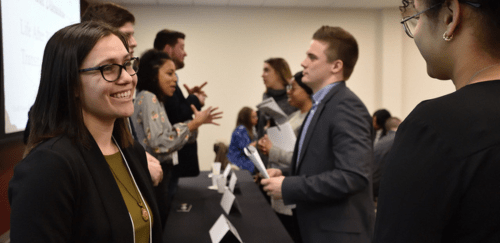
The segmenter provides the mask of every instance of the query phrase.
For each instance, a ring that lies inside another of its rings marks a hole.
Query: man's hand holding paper
[[[267,195],[272,197],[274,199],[281,199],[282,197],[281,186],[282,188],[282,183],[285,177],[282,175],[282,171],[278,169],[272,168],[271,169],[267,169],[267,173],[269,174],[270,178],[268,179],[262,179],[261,181],[261,185],[264,185],[263,190],[267,192]]]

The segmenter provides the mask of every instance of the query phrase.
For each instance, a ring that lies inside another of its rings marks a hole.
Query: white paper
[[[233,172],[232,171],[231,178],[229,184],[229,190],[232,192],[234,192],[234,190],[237,180],[236,174]]]
[[[174,166],[178,164],[179,164],[178,156],[178,152],[176,151],[172,153],[172,158],[173,164]]]
[[[235,228],[227,218],[222,214],[221,215],[217,220],[215,224],[213,225],[209,231],[210,236],[212,243],[217,243],[221,241],[224,237],[228,231],[231,231],[235,237],[240,241],[238,242],[242,242],[242,241],[236,229]]]
[[[235,197],[233,193],[229,190],[225,190],[225,191],[222,197],[221,201],[221,205],[223,209],[226,213],[227,214],[229,214],[232,206],[235,199]]]
[[[227,164],[225,169],[224,170],[223,174],[226,179],[226,181],[228,176],[231,171],[231,165],[229,164]]]
[[[221,162],[214,162],[213,167],[213,175],[219,175],[220,173],[221,166]]]
[[[268,137],[272,144],[272,145],[282,149],[283,150],[288,152],[292,152],[294,149],[296,141],[296,137],[292,127],[291,126],[289,122],[286,122],[282,124],[267,129],[267,133]]]
[[[277,124],[281,124],[286,122],[288,118],[288,117],[278,105],[275,101],[274,98],[271,97],[266,99],[259,104],[257,106],[258,109],[263,113],[271,117],[275,120]]]
[[[258,153],[256,148],[252,146],[248,146],[244,148],[245,155],[246,154],[254,164],[256,168],[257,168],[264,178],[268,179],[270,177],[269,176],[265,167]]]
[[[222,175],[218,175],[217,177],[216,175],[217,185],[217,189],[219,193],[224,193],[226,189],[226,181],[227,183],[226,177],[225,177]]]
[[[221,215],[214,224],[209,231],[210,236],[211,240],[213,243],[217,243],[220,242],[225,235],[230,229],[225,217],[222,213]]]

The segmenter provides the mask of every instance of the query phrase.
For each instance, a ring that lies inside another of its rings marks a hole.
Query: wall
[[[199,154],[201,169],[208,170],[215,156],[211,146],[218,138],[228,142],[235,125],[237,113],[242,106],[255,107],[261,100],[265,88],[261,77],[263,61],[270,57],[283,57],[288,61],[293,73],[301,70],[300,64],[304,57],[313,33],[322,25],[341,26],[353,34],[357,40],[360,48],[360,55],[358,63],[351,78],[347,84],[363,101],[371,113],[380,108],[387,108],[396,116],[403,118],[422,100],[439,96],[454,91],[451,82],[439,82],[428,77],[425,70],[425,63],[411,39],[406,36],[399,22],[401,17],[397,8],[381,10],[311,9],[238,7],[180,6],[169,6],[161,5],[149,6],[125,5],[136,17],[135,34],[138,45],[136,51],[137,55],[152,47],[156,33],[164,28],[182,31],[186,34],[186,50],[188,54],[185,60],[186,66],[178,72],[180,84],[197,85],[208,80],[205,90],[208,95],[207,106],[218,106],[225,114],[219,126],[205,125],[200,128],[199,140]]]

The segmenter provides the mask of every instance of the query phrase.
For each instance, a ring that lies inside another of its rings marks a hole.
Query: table
[[[211,242],[209,231],[220,215],[225,213],[220,205],[222,195],[216,191],[208,189],[208,186],[212,184],[212,179],[207,177],[209,172],[201,172],[198,177],[186,178],[180,178],[178,189],[172,204],[167,221],[164,233],[164,242],[173,243],[196,243]],[[267,242],[292,243],[293,241],[269,204],[264,197],[248,171],[243,171],[235,171],[238,181],[236,185],[235,194],[241,212],[236,214],[233,212],[226,216],[236,229],[244,243],[260,243]],[[181,203],[193,204],[190,212],[176,212]]]

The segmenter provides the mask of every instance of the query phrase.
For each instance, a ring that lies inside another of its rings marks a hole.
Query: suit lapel
[[[344,86],[345,88],[345,81],[342,81],[333,87],[323,99],[320,103],[316,109],[316,110],[310,123],[304,139],[300,155],[296,156],[300,156],[298,162],[299,164],[296,171],[298,172],[299,171],[301,166],[302,166],[302,161],[311,141],[313,132],[321,115],[321,114],[325,108],[325,106]],[[303,128],[302,126],[301,131]],[[296,140],[299,141],[299,139]]]
[[[109,166],[94,139],[90,135],[91,141],[91,146],[89,150],[80,145],[79,149],[94,182],[94,185],[97,190],[106,213],[107,214],[102,216],[108,218],[112,233],[113,242],[132,242],[133,238],[133,229],[126,205],[122,199],[122,196],[114,178],[109,168]]]

